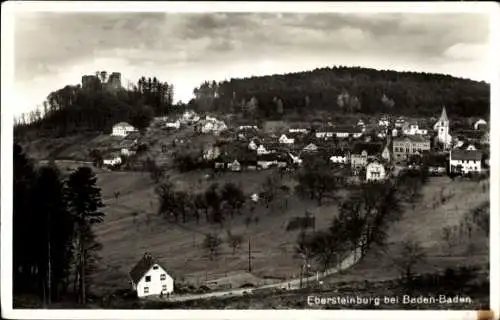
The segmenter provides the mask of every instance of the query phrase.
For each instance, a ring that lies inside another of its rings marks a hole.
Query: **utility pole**
[[[251,260],[252,259],[251,252],[251,246],[250,237],[248,240],[248,272],[250,273],[252,271]]]
[[[302,282],[304,265],[302,264],[301,264],[300,279],[299,285],[299,289],[303,288],[302,287]]]

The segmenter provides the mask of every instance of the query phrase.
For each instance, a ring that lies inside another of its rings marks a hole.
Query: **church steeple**
[[[445,107],[443,106],[442,112],[440,117],[439,122],[447,122],[449,121],[447,115]]]

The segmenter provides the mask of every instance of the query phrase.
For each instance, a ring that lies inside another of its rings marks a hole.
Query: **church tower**
[[[434,130],[438,132],[437,133],[438,141],[446,147],[449,147],[451,144],[451,136],[449,133],[449,120],[446,111],[445,107],[443,106],[442,112],[440,117],[434,126]]]

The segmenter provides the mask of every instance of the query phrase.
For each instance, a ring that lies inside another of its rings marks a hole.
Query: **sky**
[[[480,13],[297,13],[277,13],[227,12],[223,13],[105,12],[17,12],[14,18],[14,88],[17,105],[15,115],[35,109],[50,92],[69,84],[79,84],[83,74],[93,74],[98,70],[122,73],[122,83],[125,87],[128,81],[135,82],[141,76],[153,76],[174,85],[174,100],[190,101],[193,89],[205,80],[216,80],[308,70],[334,65],[359,66],[380,69],[406,70],[449,74],[460,77],[489,82],[491,69],[488,58],[489,38],[489,17]]]

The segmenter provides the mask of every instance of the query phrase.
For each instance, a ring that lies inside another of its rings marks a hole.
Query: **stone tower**
[[[112,72],[108,79],[108,88],[115,91],[120,89],[122,87],[121,84],[121,73],[116,72]]]

